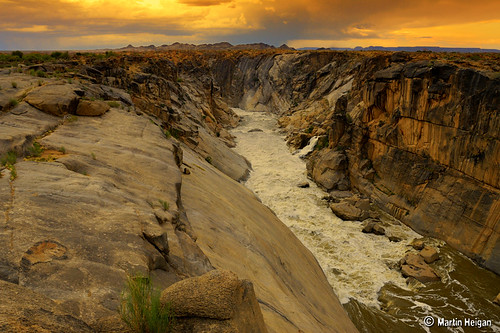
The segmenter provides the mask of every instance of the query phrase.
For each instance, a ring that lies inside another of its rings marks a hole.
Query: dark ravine
[[[291,146],[304,147],[312,137],[319,137],[317,149],[309,156],[308,168],[314,180],[326,190],[349,188],[370,197],[377,205],[421,233],[442,239],[497,274],[500,270],[500,249],[497,245],[500,215],[500,134],[498,56],[490,56],[480,63],[453,62],[432,54],[329,52],[297,52],[289,50],[233,50],[229,51],[171,51],[164,53],[123,53],[107,58],[76,56],[71,61],[18,67],[23,74],[2,71],[0,98],[1,124],[6,130],[0,140],[0,155],[13,150],[26,157],[34,139],[51,150],[67,149],[54,163],[29,160],[16,163],[18,178],[10,182],[7,169],[2,170],[0,206],[4,213],[0,218],[0,241],[8,251],[0,259],[0,278],[14,283],[57,301],[64,309],[50,307],[53,314],[63,310],[83,327],[105,332],[116,323],[116,308],[121,287],[115,283],[133,269],[151,272],[166,288],[181,280],[203,276],[214,268],[232,270],[239,278],[252,280],[268,332],[279,332],[283,327],[305,331],[355,331],[314,258],[266,207],[235,181],[247,178],[250,163],[230,149],[236,143],[227,129],[237,125],[239,118],[228,106],[278,113]],[[110,110],[96,111],[101,116],[71,118],[80,103],[90,104],[92,112],[103,106],[99,99],[116,102]],[[25,74],[35,70],[59,77],[40,80]],[[196,319],[185,327],[212,325],[214,318]],[[238,291],[249,287],[247,282],[232,278]],[[249,203],[247,209],[230,201],[230,196]],[[37,244],[44,244],[36,257],[28,253]],[[328,164],[339,157],[346,164],[335,168]],[[235,313],[255,313],[255,308],[241,307]],[[36,282],[49,274],[52,278],[47,285]],[[244,327],[230,320],[223,327]],[[56,288],[63,280],[65,291],[61,295]],[[80,208],[71,205],[76,199],[85,203]],[[12,321],[15,312],[1,312]],[[162,209],[162,202],[170,202],[170,210]],[[14,79],[19,87],[7,88]],[[85,236],[85,246],[75,234]],[[235,216],[248,217],[237,222]],[[42,216],[54,216],[50,222]],[[28,262],[21,268],[21,258]]]
[[[175,64],[167,60],[152,61],[142,70],[154,73],[164,79],[181,81],[181,86],[198,87],[197,95],[201,98],[190,102],[177,95],[178,86],[158,90],[166,92],[157,94],[174,108],[186,109],[185,105],[194,102],[202,108],[205,121],[212,132],[228,140],[223,124],[235,124],[235,118],[225,105],[255,110],[267,110],[283,115],[282,124],[289,131],[291,145],[302,148],[312,136],[323,136],[326,148],[344,151],[348,161],[347,178],[354,189],[368,196],[381,207],[422,234],[440,238],[491,270],[500,273],[500,249],[497,244],[500,215],[500,116],[498,110],[500,85],[498,55],[491,55],[479,64],[446,60],[444,55],[409,53],[379,53],[371,54],[344,52],[241,51],[192,54]],[[104,74],[106,84],[121,80],[121,87],[138,87],[138,77],[114,78]],[[158,77],[142,75],[148,77],[146,86],[158,86]],[[320,160],[320,153],[309,158],[312,165]],[[191,134],[185,127],[180,124],[182,133]],[[141,87],[141,94],[153,92]],[[110,63],[103,66],[110,71]]]

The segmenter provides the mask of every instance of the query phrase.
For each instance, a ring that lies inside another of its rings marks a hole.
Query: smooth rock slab
[[[71,85],[52,84],[54,85],[47,85],[33,89],[26,97],[25,100],[29,104],[46,113],[57,116],[62,116],[69,113],[75,113],[78,104],[79,96],[75,93],[76,87]]]
[[[88,333],[95,331],[85,323],[63,311],[57,304],[50,299],[21,286],[0,280],[0,332],[7,333],[32,332],[71,333]]]

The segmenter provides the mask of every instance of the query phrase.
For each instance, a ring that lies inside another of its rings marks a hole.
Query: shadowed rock
[[[110,109],[110,108],[109,104],[103,101],[102,101],[101,101],[79,100],[78,106],[76,110],[76,114],[82,116],[98,116],[102,115]]]

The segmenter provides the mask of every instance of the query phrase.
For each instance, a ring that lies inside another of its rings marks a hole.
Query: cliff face
[[[371,78],[356,81],[352,87],[359,92],[358,98],[352,101],[347,112],[354,121],[351,144],[348,154],[350,162],[350,179],[354,186],[371,197],[384,208],[419,232],[443,239],[453,246],[496,272],[500,271],[500,252],[497,244],[500,218],[500,131],[499,95],[500,81],[491,79],[477,71],[459,68],[446,64],[434,64],[427,61],[405,64],[393,63],[375,72]],[[366,178],[363,168],[373,168],[376,175]]]
[[[239,101],[239,106],[283,112],[285,116],[279,121],[289,132],[289,142],[296,147],[303,147],[312,136],[319,136],[319,144],[308,163],[311,176],[327,190],[344,189],[349,182],[353,188],[371,197],[374,202],[421,233],[443,239],[451,245],[496,272],[500,272],[498,238],[500,214],[500,148],[499,141],[500,115],[498,111],[500,81],[479,70],[460,67],[438,59],[412,59],[416,55],[401,54],[368,56],[320,53],[285,54],[254,63],[244,76],[235,71],[239,85],[247,85]],[[336,150],[335,158],[342,160],[347,157],[346,173],[331,165],[325,166],[325,153],[330,149]]]
[[[245,162],[233,156],[234,163],[221,163],[229,158],[202,144],[214,136],[222,137],[229,146],[234,143],[223,127],[237,124],[237,117],[228,109],[226,104],[252,110],[265,110],[282,114],[281,124],[289,133],[289,144],[301,148],[314,136],[319,138],[316,151],[309,157],[309,173],[326,190],[353,188],[369,196],[383,208],[421,233],[444,239],[451,245],[496,272],[500,272],[498,239],[500,168],[499,128],[499,78],[493,73],[499,70],[495,55],[478,62],[465,59],[446,60],[444,55],[396,53],[296,52],[283,51],[239,51],[188,53],[172,53],[162,59],[132,60],[125,58],[120,62],[105,62],[97,80],[136,91],[136,102],[148,105],[149,111],[158,116],[184,137],[187,144],[208,156],[218,156],[214,164],[236,179],[245,178],[245,173],[228,170],[228,164],[244,166]],[[326,165],[326,155],[347,163],[340,168]],[[136,66],[128,66],[127,61],[133,61]],[[197,107],[201,112],[190,112]]]

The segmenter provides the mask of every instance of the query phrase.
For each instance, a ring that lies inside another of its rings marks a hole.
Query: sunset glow
[[[424,46],[500,48],[500,2],[495,0],[475,2],[461,0],[419,1],[395,3],[387,0],[379,1],[273,0],[269,1],[251,0],[137,0],[133,1],[71,0],[32,0],[22,1],[0,0],[0,50],[25,49],[84,49],[121,47],[128,44],[139,45],[161,45],[175,42],[192,43],[209,43],[227,41],[234,44],[243,43],[263,42],[277,46],[285,43],[296,48],[311,46],[321,47],[390,46]]]

